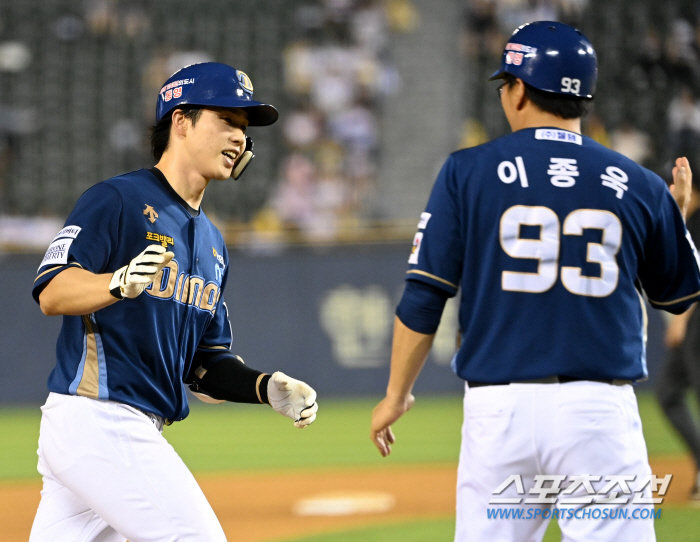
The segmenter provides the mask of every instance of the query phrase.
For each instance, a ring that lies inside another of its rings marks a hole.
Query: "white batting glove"
[[[303,428],[315,421],[318,408],[316,401],[316,392],[306,383],[290,377],[279,371],[272,374],[267,386],[269,403],[275,411],[294,420],[294,427]]]
[[[154,244],[148,247],[127,265],[114,272],[109,285],[110,293],[119,299],[126,298],[134,298],[141,294],[154,280],[155,276],[173,259],[174,253],[168,251],[161,245]]]

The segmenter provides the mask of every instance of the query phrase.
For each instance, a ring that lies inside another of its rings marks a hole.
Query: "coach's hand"
[[[318,408],[316,401],[316,392],[306,383],[290,377],[279,371],[272,374],[267,386],[268,398],[270,404],[275,411],[294,420],[294,427],[303,428],[315,421]]]
[[[414,405],[415,399],[413,395],[409,393],[406,397],[396,398],[385,397],[373,410],[372,417],[370,437],[383,457],[388,456],[391,452],[391,446],[395,441],[395,437],[390,426]]]
[[[671,192],[681,211],[683,217],[685,220],[691,198],[692,186],[692,173],[687,158],[683,157],[676,158],[675,166],[672,171],[673,179],[673,183],[670,187]]]
[[[119,299],[126,298],[134,298],[141,294],[154,280],[155,276],[173,259],[174,253],[167,251],[163,246],[154,244],[148,247],[127,265],[114,272],[109,285],[110,294]]]

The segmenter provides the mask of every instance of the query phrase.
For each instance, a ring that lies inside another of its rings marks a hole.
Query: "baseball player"
[[[57,347],[57,363],[48,380],[49,397],[42,409],[37,468],[43,477],[42,497],[29,539],[34,542],[81,541],[226,541],[222,527],[190,472],[162,435],[163,426],[184,419],[189,413],[186,385],[206,402],[267,403],[302,429],[316,418],[316,393],[309,385],[280,373],[264,374],[249,367],[230,351],[232,335],[223,293],[229,273],[229,259],[222,235],[199,207],[209,181],[239,177],[252,158],[252,140],[245,135],[247,126],[268,126],[279,118],[275,107],[253,100],[253,85],[246,74],[222,63],[202,63],[185,67],[170,77],[159,92],[151,141],[156,167],[124,174],[94,185],[82,195],[40,264],[32,295],[47,315],[64,315]]]
[[[619,515],[654,511],[649,490],[651,474],[632,382],[646,378],[644,294],[653,307],[679,314],[700,297],[700,273],[695,249],[687,234],[682,212],[662,179],[628,159],[581,135],[581,118],[589,108],[595,89],[597,66],[595,51],[583,34],[568,25],[547,21],[521,25],[506,44],[500,67],[491,79],[502,80],[497,92],[513,133],[488,143],[451,154],[439,174],[415,235],[404,294],[397,309],[387,396],[372,411],[371,438],[384,457],[395,440],[390,426],[413,405],[412,387],[428,354],[446,300],[461,289],[459,319],[462,340],[451,366],[465,382],[464,415],[457,488],[456,541],[541,541],[550,516],[558,519],[565,541],[649,541],[655,538],[652,521],[619,521]],[[691,173],[686,159],[676,160],[674,193],[684,208],[689,194]],[[498,506],[522,519],[492,519]],[[596,505],[605,496],[609,503]]]

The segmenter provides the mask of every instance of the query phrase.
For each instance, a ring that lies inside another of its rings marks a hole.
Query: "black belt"
[[[605,383],[611,385],[621,385],[632,384],[632,380],[608,379],[603,379],[583,378],[564,376],[554,376],[537,379],[525,380],[508,382],[492,383],[468,381],[467,384],[469,388],[472,388],[488,386],[497,386],[515,384],[541,384],[564,383],[583,381],[587,381]]]

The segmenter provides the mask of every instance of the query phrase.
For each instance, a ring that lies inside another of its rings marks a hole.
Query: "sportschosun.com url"
[[[609,507],[594,507],[590,508],[554,508],[550,509],[532,508],[487,508],[487,519],[502,520],[523,520],[546,519],[601,520],[652,520],[661,518],[662,509],[641,508],[629,509]]]

